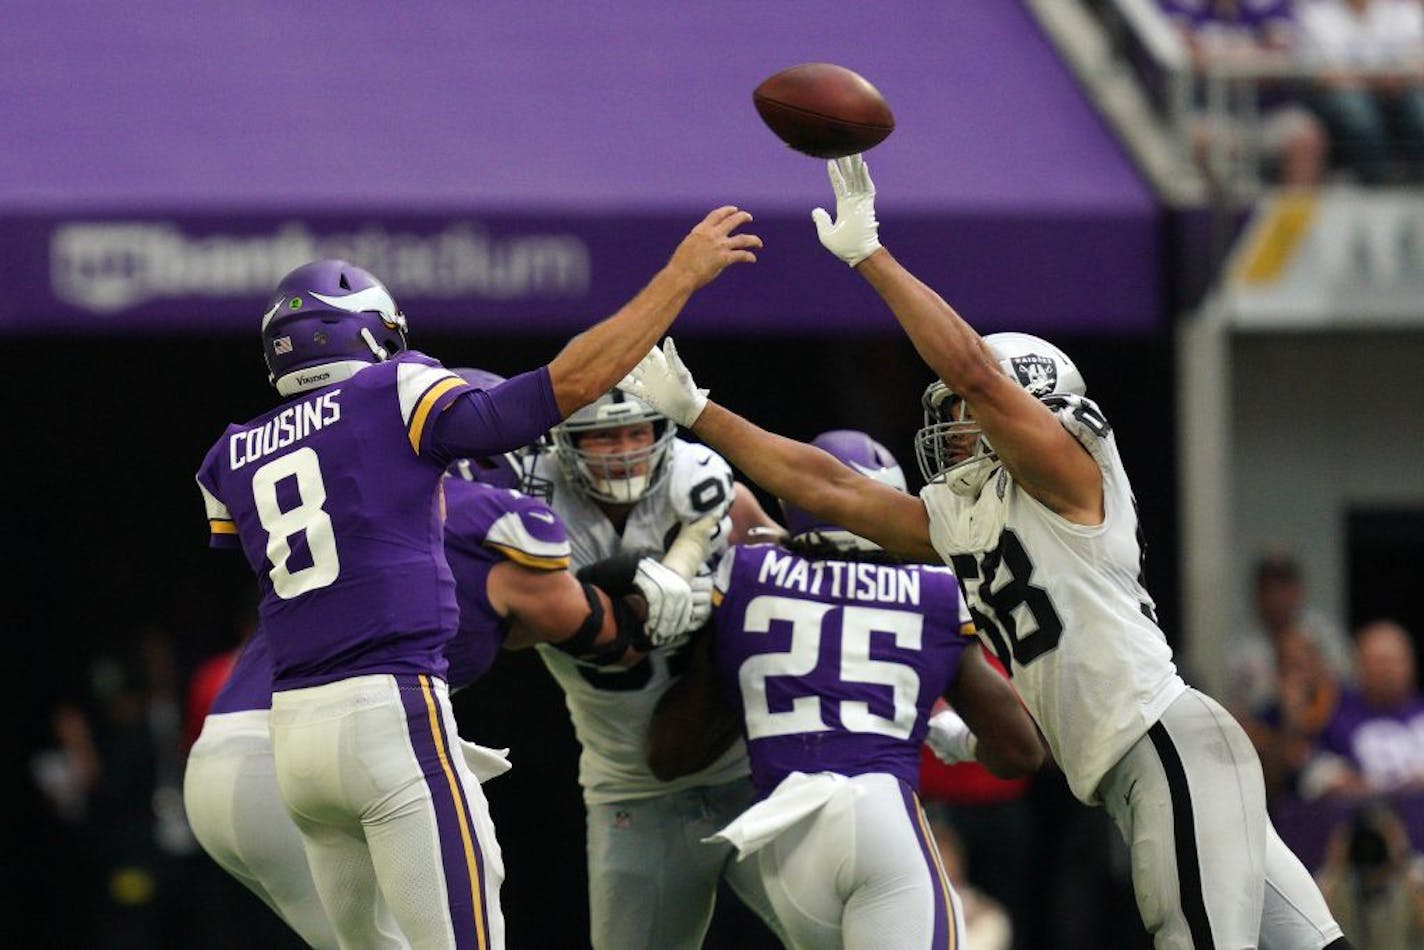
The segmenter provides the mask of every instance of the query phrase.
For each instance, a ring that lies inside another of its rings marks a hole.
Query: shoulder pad
[[[1108,438],[1111,434],[1112,428],[1105,416],[1094,401],[1086,397],[1073,394],[1054,394],[1043,398],[1043,402],[1069,431],[1086,444]]]
[[[689,522],[713,511],[723,516],[729,510],[733,499],[733,479],[731,467],[719,454],[706,446],[675,440],[669,463],[671,467],[666,489],[673,510],[679,521]]]
[[[564,570],[570,566],[571,549],[564,525],[555,513],[541,501],[511,490],[497,490],[496,494],[506,511],[494,519],[486,533],[483,543],[506,558],[524,566],[544,570]]]
[[[1104,472],[1111,472],[1118,466],[1116,445],[1112,433],[1112,427],[1096,403],[1087,397],[1070,394],[1053,394],[1043,400],[1060,422],[1089,452]]]

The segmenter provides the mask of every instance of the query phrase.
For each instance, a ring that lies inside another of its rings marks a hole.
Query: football
[[[806,63],[779,72],[762,81],[753,92],[754,106],[765,124],[792,149],[817,158],[837,158],[865,151],[882,142],[894,129],[894,117],[885,99],[871,83],[852,70],[830,63]]]

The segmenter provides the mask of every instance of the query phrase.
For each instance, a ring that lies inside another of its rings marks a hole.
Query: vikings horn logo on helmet
[[[261,333],[270,380],[282,395],[289,396],[340,381],[374,363],[382,362],[407,348],[406,321],[386,287],[370,273],[342,260],[319,260],[299,267],[281,279],[262,318]]]

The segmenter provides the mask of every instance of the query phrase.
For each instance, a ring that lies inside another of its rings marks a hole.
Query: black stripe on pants
[[[1195,837],[1194,816],[1186,774],[1181,759],[1164,726],[1159,720],[1147,731],[1164,769],[1172,804],[1176,858],[1181,906],[1197,950],[1213,950],[1214,946],[1202,888],[1200,865]]]

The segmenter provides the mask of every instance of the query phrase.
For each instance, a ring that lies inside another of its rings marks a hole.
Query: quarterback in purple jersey
[[[238,542],[259,580],[259,620],[269,639],[274,683],[271,730],[279,790],[303,837],[322,904],[343,944],[370,943],[382,925],[373,915],[383,896],[405,937],[416,945],[487,948],[504,945],[498,892],[504,871],[487,806],[474,775],[456,752],[443,649],[458,623],[454,587],[443,553],[438,486],[446,466],[456,458],[494,455],[531,442],[563,417],[608,389],[672,321],[691,295],[732,263],[753,260],[758,237],[734,233],[751,215],[726,206],[711,213],[688,234],[650,283],[613,316],[572,340],[551,363],[489,390],[476,389],[435,361],[407,348],[405,318],[380,280],[343,261],[320,261],[298,268],[280,282],[262,318],[261,336],[272,383],[288,402],[242,425],[229,426],[197,473],[215,544]]]
[[[783,932],[794,947],[897,947],[953,946],[964,937],[962,916],[918,803],[919,747],[930,732],[930,709],[940,696],[949,696],[963,719],[950,712],[935,751],[955,761],[977,757],[999,775],[1013,777],[1037,768],[1044,755],[1036,731],[1009,684],[984,660],[955,576],[948,568],[900,563],[867,541],[791,505],[784,505],[790,539],[731,547],[718,565],[712,637],[699,656],[700,667],[670,691],[656,713],[649,749],[650,764],[662,778],[678,774],[713,752],[718,735],[717,697],[731,711],[745,739],[759,802],[717,835],[739,847],[741,860],[754,859]],[[836,430],[817,437],[814,444],[871,478],[905,490],[901,468],[884,448],[860,431]],[[699,722],[711,747],[697,743]]]
[[[446,547],[461,612],[459,632],[444,647],[452,690],[467,685],[485,672],[499,648],[518,648],[546,641],[589,661],[627,665],[639,661],[648,645],[633,606],[576,580],[567,570],[570,552],[562,524],[544,504],[510,489],[522,480],[515,457],[461,460],[455,476],[444,481]],[[190,756],[185,782],[185,802],[194,834],[216,862],[256,894],[313,947],[336,947],[339,942],[319,899],[300,834],[283,806],[276,782],[269,728],[273,675],[266,633],[260,627],[245,645],[226,683],[216,698]],[[624,572],[642,572],[626,583],[640,598],[634,603],[663,602],[665,614],[677,614],[673,601],[686,606],[685,622],[692,623],[691,592],[685,580],[655,564],[622,564]],[[458,739],[458,750],[482,782],[508,768],[500,754]],[[373,910],[381,928],[367,937],[369,945],[404,946],[386,903],[381,900]],[[502,380],[476,371],[459,370],[465,380],[486,387]]]

